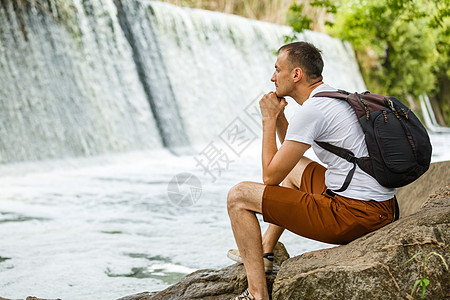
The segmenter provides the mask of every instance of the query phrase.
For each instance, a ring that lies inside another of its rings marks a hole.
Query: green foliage
[[[315,0],[309,3],[309,5],[313,7],[323,7],[325,8],[327,13],[335,14],[337,12],[337,8],[335,4],[333,3],[336,1],[324,0]]]
[[[287,15],[286,19],[288,24],[293,28],[294,33],[290,35],[284,35],[284,43],[289,43],[294,41],[298,39],[297,33],[301,33],[305,29],[309,30],[313,30],[313,24],[312,13],[307,13],[305,10],[305,5],[294,2],[290,5]],[[333,14],[337,13],[337,8],[333,1],[327,0],[313,0],[307,4],[308,6],[313,12],[317,12],[319,10],[324,10],[328,14]],[[324,20],[325,25],[329,27],[333,26],[334,23],[328,20]]]
[[[422,287],[421,298],[422,299],[424,299],[426,290],[426,287],[430,284],[429,280],[425,278],[425,270],[426,264],[428,261],[432,256],[436,256],[440,258],[445,266],[447,271],[449,270],[448,266],[443,256],[435,252],[431,252],[426,255],[424,255],[420,252],[418,252],[405,263],[407,263],[411,261],[415,258],[420,255],[422,258],[422,264],[420,268],[422,269],[421,278],[415,281],[411,294],[412,298],[414,294],[419,287],[419,286]]]
[[[305,12],[305,4],[298,4],[294,1],[289,8],[287,15],[287,21],[289,25],[293,28],[294,32],[300,33],[305,29],[312,30],[313,18]],[[331,14],[337,14],[337,6],[333,3],[336,1],[324,0],[311,0],[308,4],[310,8],[313,8],[313,10],[317,10],[324,9],[326,13]],[[332,26],[334,23],[327,20],[324,20],[326,26]]]
[[[290,7],[288,12],[287,19],[288,22],[295,32],[302,32],[304,28],[305,29],[310,29],[310,27],[312,23],[312,19],[309,17],[303,14],[304,5],[302,4],[298,4],[294,2]]]
[[[365,58],[365,54],[370,53],[374,59],[370,64],[365,64],[364,77],[371,77],[367,82],[375,82],[378,92],[406,97],[410,95],[416,97],[424,93],[430,93],[437,79],[432,72],[438,58],[438,54],[436,50],[436,34],[430,24],[432,20],[440,19],[429,9],[435,6],[429,1],[415,1],[379,0],[377,1],[367,1],[361,6],[359,1],[348,1],[348,9],[342,9],[336,18],[336,22],[340,26],[335,26],[333,33],[339,37],[348,40],[353,43],[360,56]],[[430,12],[434,17],[430,20]]]
[[[419,94],[427,94],[436,98],[439,102],[448,122],[450,123],[450,94],[446,88],[449,82],[450,74],[450,7],[450,0],[340,0],[331,2],[327,0],[316,1],[312,0],[310,6],[326,8],[327,13],[334,15],[334,21],[332,25],[326,27],[330,34],[342,39],[350,41],[354,46],[364,79],[370,91],[378,93],[396,96],[401,99],[418,99]],[[304,29],[310,29],[311,22],[305,14],[305,7],[296,4],[291,6],[289,21],[295,31],[300,32]]]

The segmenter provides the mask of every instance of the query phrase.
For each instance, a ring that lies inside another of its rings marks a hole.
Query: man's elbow
[[[263,177],[263,182],[265,185],[269,185],[274,186],[279,185],[281,182],[282,181],[275,178],[273,176],[269,176],[265,175]]]

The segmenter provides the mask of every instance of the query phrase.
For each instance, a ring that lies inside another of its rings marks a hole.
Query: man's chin
[[[276,90],[275,93],[279,99],[280,98],[287,96],[281,93],[279,92],[281,91]]]

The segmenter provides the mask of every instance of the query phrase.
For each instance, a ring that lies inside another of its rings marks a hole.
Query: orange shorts
[[[357,200],[335,195],[325,187],[325,174],[326,168],[315,162],[311,162],[305,169],[303,173],[299,190],[278,186],[266,186],[263,196],[262,205],[262,213],[264,221],[278,225],[304,237],[332,244],[345,244],[365,234],[375,230],[393,221],[394,219],[395,205],[394,198],[380,202],[372,200],[368,201]]]

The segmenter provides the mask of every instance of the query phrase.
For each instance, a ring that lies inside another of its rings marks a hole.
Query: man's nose
[[[271,78],[270,80],[273,82],[275,82],[275,73],[274,73]]]

